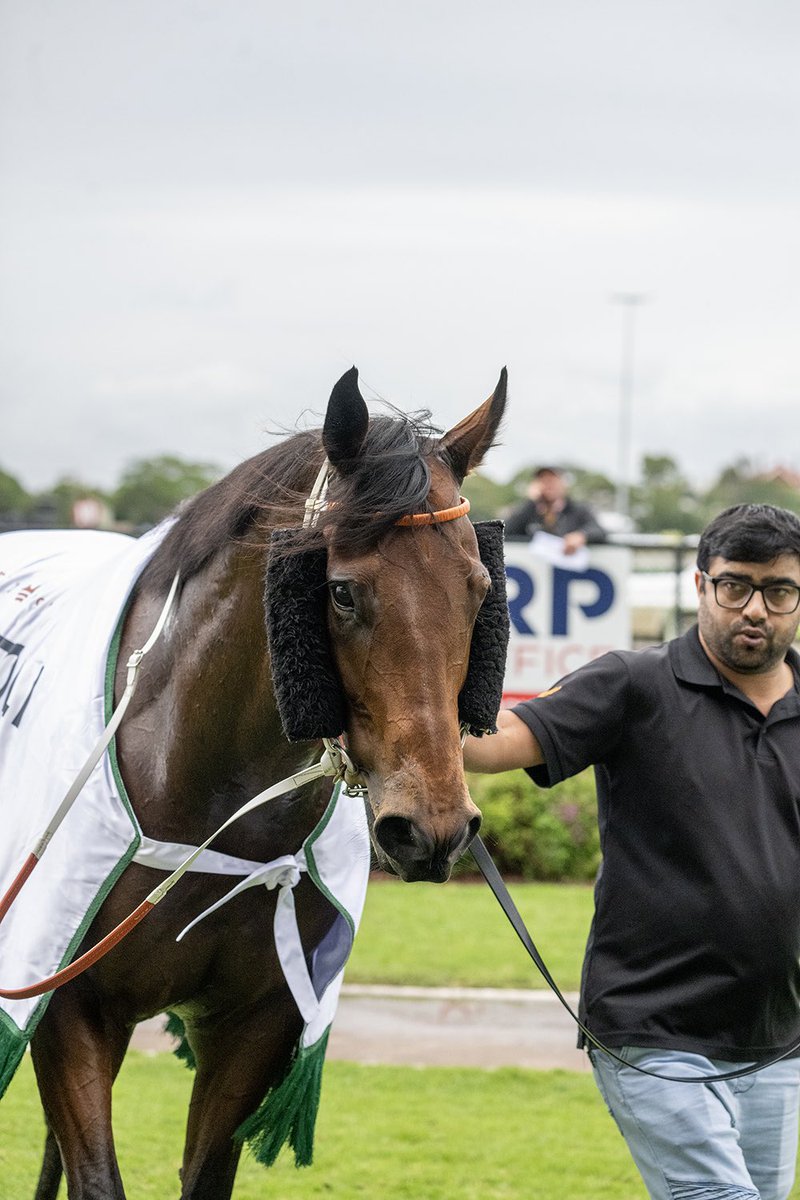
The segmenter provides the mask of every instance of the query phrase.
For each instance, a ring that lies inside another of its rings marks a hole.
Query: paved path
[[[542,991],[448,988],[424,988],[344,985],[328,1049],[328,1058],[380,1064],[498,1067],[515,1066],[545,1069],[556,1067],[585,1072],[589,1069],[586,1056],[575,1048],[576,1033],[572,1021],[552,994]],[[171,1041],[162,1033],[162,1017],[139,1025],[132,1044],[136,1048],[153,1051],[171,1048]],[[578,997],[567,994],[568,1001],[575,1008]]]

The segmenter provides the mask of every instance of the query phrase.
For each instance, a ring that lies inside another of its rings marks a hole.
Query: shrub
[[[470,775],[468,779],[471,795],[483,814],[481,834],[499,869],[526,880],[585,881],[594,879],[600,862],[595,784],[592,771],[587,771],[550,789],[538,789],[522,770],[495,775]],[[474,862],[467,856],[461,871],[475,871]]]

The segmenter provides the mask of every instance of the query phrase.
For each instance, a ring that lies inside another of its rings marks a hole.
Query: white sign
[[[579,570],[533,552],[530,546],[520,543],[506,542],[505,558],[511,630],[504,690],[504,703],[510,704],[544,691],[566,674],[610,650],[631,648],[631,631],[628,592],[631,557],[628,548],[602,545],[589,547],[589,562],[575,563]]]
[[[588,568],[590,564],[588,547],[584,546],[578,547],[568,554],[564,550],[564,537],[559,537],[542,530],[538,530],[534,534],[528,548],[534,556],[542,558],[550,562],[554,565],[563,567],[574,572],[582,571]]]

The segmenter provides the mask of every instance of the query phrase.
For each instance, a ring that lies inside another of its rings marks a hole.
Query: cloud
[[[621,315],[609,298],[625,288],[648,294],[636,317],[633,453],[669,451],[693,473],[708,471],[743,452],[798,461],[789,419],[797,400],[798,162],[789,124],[800,94],[793,50],[800,9],[777,0],[656,6],[502,3],[491,10],[471,2],[275,6],[252,2],[113,5],[86,0],[58,9],[35,0],[14,7],[0,52],[0,141],[6,166],[0,211],[0,395],[5,419],[0,464],[38,487],[65,471],[108,483],[128,458],[169,451],[230,464],[264,444],[264,431],[323,409],[333,381],[356,361],[366,388],[406,408],[429,406],[442,426],[453,423],[488,394],[504,362],[510,369],[511,405],[503,446],[488,465],[499,476],[541,457],[576,460],[614,473],[617,460]]]

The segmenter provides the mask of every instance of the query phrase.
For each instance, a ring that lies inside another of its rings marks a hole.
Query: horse
[[[264,581],[271,531],[285,525],[299,530],[304,504],[326,459],[331,471],[329,493],[290,546],[271,550],[291,565],[310,547],[323,557],[321,605],[341,694],[347,753],[366,789],[372,843],[378,863],[406,880],[444,881],[480,827],[480,813],[469,796],[463,770],[458,698],[467,676],[473,630],[491,582],[458,489],[494,442],[506,402],[506,371],[489,399],[441,437],[425,420],[397,414],[370,418],[353,367],[333,388],[322,429],[297,433],[246,461],[180,509],[134,586],[122,623],[114,687],[116,701],[124,691],[126,658],[149,636],[176,571],[180,577],[178,597],[164,632],[143,664],[138,689],[115,738],[118,768],[142,832],[158,841],[198,845],[249,796],[317,761],[319,740],[287,740],[276,695]],[[180,1178],[182,1200],[229,1200],[242,1146],[235,1131],[287,1074],[304,1023],[282,973],[271,931],[276,899],[266,888],[251,888],[204,922],[204,936],[175,940],[188,921],[226,892],[224,878],[193,873],[109,955],[53,993],[31,1040],[31,1052],[48,1131],[36,1200],[54,1200],[65,1175],[71,1200],[125,1200],[111,1132],[111,1090],[137,1022],[168,1011],[179,1015],[196,1064]],[[246,815],[215,842],[219,852],[264,861],[295,851],[320,820],[331,797],[331,778],[322,778]],[[124,869],[92,921],[80,950],[106,936],[146,895],[159,871],[134,861]],[[293,891],[303,946],[318,946],[332,926],[335,910],[305,876]],[[308,681],[293,696],[301,706]]]

